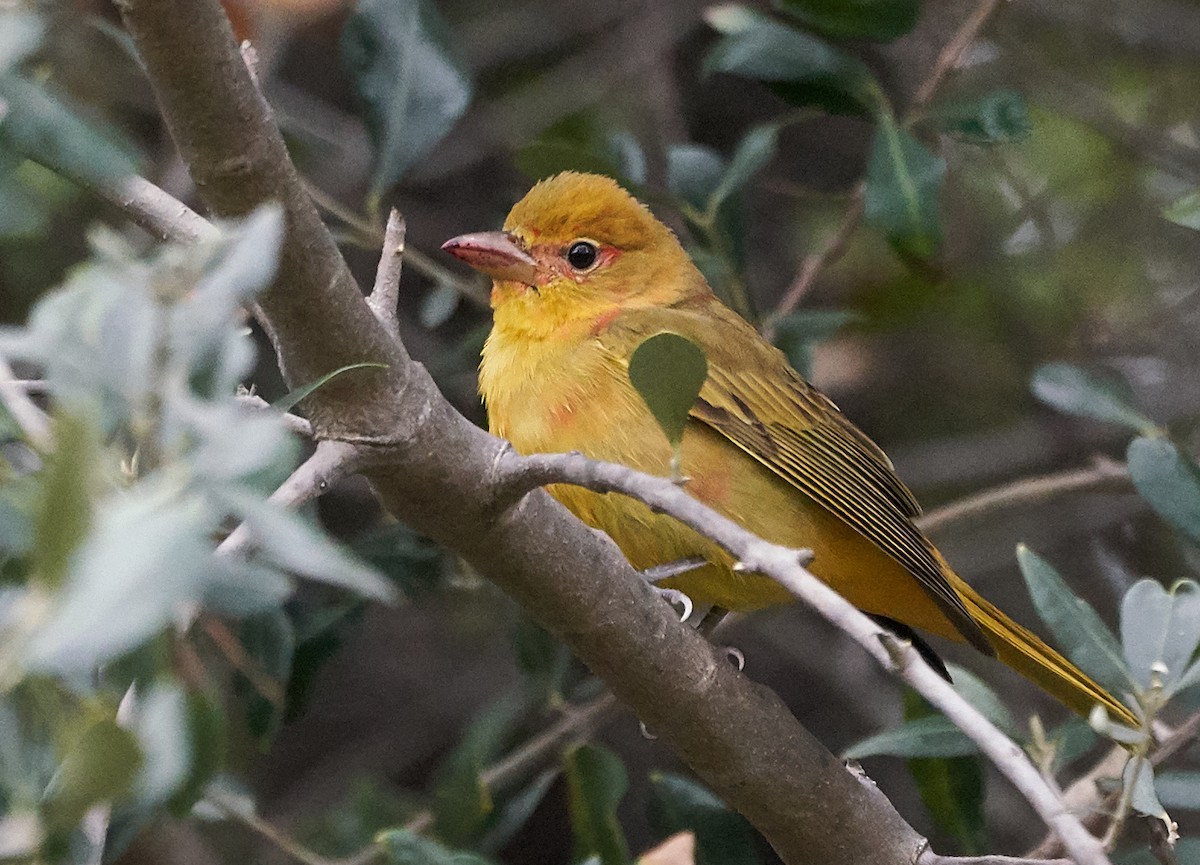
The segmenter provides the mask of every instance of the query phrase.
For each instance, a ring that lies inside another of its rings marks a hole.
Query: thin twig
[[[211,616],[201,615],[200,625],[204,632],[230,664],[249,681],[252,687],[275,708],[282,710],[285,704],[286,694],[281,683],[267,673],[257,661],[249,655],[245,648],[224,622]]]
[[[270,497],[269,501],[289,507],[294,507],[316,497],[325,491],[335,482],[360,470],[368,458],[366,450],[358,446],[343,442],[325,440],[320,442],[311,457],[298,467]],[[242,553],[253,544],[253,535],[247,524],[243,522],[217,547],[217,553],[227,555]]]
[[[943,531],[954,524],[979,521],[999,511],[1054,499],[1062,495],[1079,492],[1108,490],[1123,491],[1129,488],[1129,473],[1124,464],[1104,458],[1095,460],[1091,467],[1066,471],[1037,477],[1019,479],[997,487],[969,495],[928,512],[915,521],[924,532],[932,533]]]
[[[275,412],[279,414],[285,425],[294,433],[308,439],[312,439],[314,435],[311,424],[307,419],[288,412],[280,412],[263,398],[255,394],[241,393],[234,398],[238,403],[258,410]]]
[[[28,392],[16,378],[12,368],[4,358],[0,357],[0,399],[31,444],[39,450],[45,452],[49,450],[52,443],[49,418],[31,399]]]
[[[160,239],[171,240],[189,245],[216,236],[217,230],[213,224],[180,201],[146,179],[134,174],[109,184],[93,184],[88,187],[119,208],[137,224]]]
[[[480,784],[492,790],[501,790],[539,768],[569,745],[586,739],[619,709],[619,704],[610,692],[605,692],[580,706],[571,708],[553,725],[481,772],[479,776]],[[428,830],[432,825],[434,817],[431,811],[421,811],[404,825],[407,830],[418,833]]]
[[[772,337],[778,320],[792,313],[806,295],[823,269],[840,258],[847,246],[864,213],[865,183],[859,182],[836,230],[817,250],[804,258],[798,273],[784,293],[774,312],[767,318],[763,331],[768,338]],[[965,20],[939,54],[929,74],[919,87],[905,116],[905,125],[909,124],[921,115],[950,71],[958,66],[966,50],[977,37],[984,24],[1000,4],[1001,0],[982,0]]]
[[[1057,833],[1077,865],[1107,865],[1108,859],[1102,846],[1063,805],[1018,745],[1011,741],[924,662],[910,644],[896,639],[804,568],[812,555],[767,542],[705,506],[667,479],[643,474],[616,464],[595,462],[577,454],[538,454],[522,457],[509,449],[497,462],[495,484],[499,496],[495,504],[502,508],[517,501],[527,490],[550,483],[568,483],[601,493],[618,492],[630,496],[677,519],[715,541],[736,559],[734,568],[771,577],[857,641],[884,667],[918,692],[969,737],[1022,794],[1046,824]]]
[[[399,336],[398,311],[399,287],[405,250],[406,221],[394,207],[390,212],[382,243],[380,258],[372,291],[366,300],[376,317],[390,333]]]
[[[333,865],[334,861],[309,849],[286,833],[252,812],[248,812],[237,803],[229,801],[219,793],[210,793],[205,796],[205,801],[217,808],[228,818],[240,823],[255,832],[293,858],[305,865]]]
[[[1074,865],[1071,860],[1059,858],[1049,859],[1040,859],[994,855],[972,856],[942,856],[926,848],[918,857],[913,865]]]
[[[483,308],[489,307],[490,303],[487,291],[479,281],[463,279],[416,248],[409,246],[405,252],[406,259],[411,266],[425,277],[440,285],[451,286],[464,298]],[[305,180],[304,187],[315,204],[342,222],[358,235],[360,243],[373,247],[381,246],[385,239],[385,232],[372,222],[343,205],[338,200],[310,182]]]

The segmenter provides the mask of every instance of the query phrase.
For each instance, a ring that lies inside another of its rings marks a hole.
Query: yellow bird
[[[606,177],[568,172],[538,183],[512,209],[501,232],[469,234],[448,240],[443,249],[492,277],[493,326],[483,351],[479,382],[493,433],[508,440],[521,453],[574,451],[664,477],[670,473],[673,448],[628,377],[629,358],[640,343],[661,331],[682,335],[704,350],[709,371],[682,437],[681,466],[691,495],[770,542],[813,550],[812,572],[868,614],[947,638],[995,656],[1085,716],[1097,703],[1122,722],[1137,724],[1131,712],[1082,671],[975,592],[912,523],[920,508],[879,448],[787,363],[784,355],[717,299],[672,232],[626,191]],[[665,582],[700,603],[740,612],[793,601],[788,592],[767,577],[733,570],[731,557],[715,543],[675,520],[625,496],[558,484],[549,491],[583,521],[609,534],[636,568],[644,569],[690,557],[702,557],[708,564]]]

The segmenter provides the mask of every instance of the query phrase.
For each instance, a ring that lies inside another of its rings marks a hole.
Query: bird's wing
[[[989,655],[994,651],[944,573],[937,552],[911,521],[921,511],[910,491],[899,480],[885,454],[841,413],[837,406],[791,368],[783,354],[760,337],[744,320],[722,306],[705,302],[701,308],[678,307],[636,311],[622,316],[612,331],[628,354],[644,339],[662,331],[672,331],[695,341],[705,353],[709,367],[708,377],[691,412],[693,418],[711,427],[822,507],[831,512],[905,567],[917,580],[967,640]]]

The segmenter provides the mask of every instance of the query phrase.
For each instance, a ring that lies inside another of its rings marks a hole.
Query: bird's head
[[[537,183],[510,211],[502,231],[461,235],[446,242],[441,248],[493,278],[492,306],[499,313],[506,310],[526,316],[551,316],[557,319],[585,317],[614,306],[666,303],[703,286],[703,280],[671,231],[643,205],[611,179],[600,175],[565,172]]]

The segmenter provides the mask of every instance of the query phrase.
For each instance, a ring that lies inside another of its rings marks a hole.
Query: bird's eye
[[[575,270],[586,270],[594,264],[598,255],[598,248],[593,244],[583,240],[572,243],[566,254],[567,261]]]

